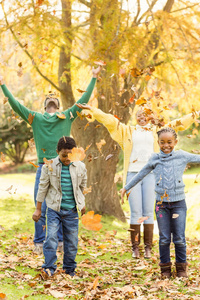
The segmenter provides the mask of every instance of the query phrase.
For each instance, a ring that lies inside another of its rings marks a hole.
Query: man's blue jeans
[[[34,222],[35,226],[35,230],[34,241],[35,244],[40,243],[38,244],[43,244],[44,241],[46,236],[46,212],[47,208],[45,200],[42,204],[41,211],[41,217],[38,222]],[[35,181],[34,193],[34,197],[35,205],[36,207],[37,203],[36,200],[39,187],[40,178],[41,174],[41,171],[43,164],[39,164],[39,166],[37,169]],[[62,226],[60,226],[60,228],[58,232],[58,241],[61,242],[63,241]]]
[[[139,224],[137,220],[141,217],[148,217],[148,219],[144,221],[144,224],[154,224],[154,214],[155,192],[155,181],[154,174],[150,173],[140,182],[135,186],[132,188],[129,197],[128,197],[131,215],[130,218],[130,224]],[[126,182],[128,183],[137,173],[135,172],[128,172],[127,174],[127,178]]]
[[[76,263],[75,260],[77,252],[78,244],[78,224],[79,220],[77,210],[76,208],[68,211],[66,210],[60,210],[60,212],[55,211],[49,208],[48,207],[47,214],[47,237],[44,243],[43,247],[43,251],[45,258],[45,263],[41,266],[45,269],[49,269],[52,275],[54,273],[57,267],[55,263],[57,259],[56,253],[58,242],[57,237],[57,233],[61,224],[63,228],[64,248],[63,266],[63,270],[68,274],[73,273],[76,267]]]
[[[156,202],[155,210],[158,224],[159,232],[159,241],[160,263],[166,263],[170,262],[170,252],[171,234],[173,237],[173,242],[175,246],[175,256],[176,262],[181,263],[186,263],[186,242],[185,237],[186,215],[187,209],[185,199],[180,201],[172,202],[161,202],[163,203]]]

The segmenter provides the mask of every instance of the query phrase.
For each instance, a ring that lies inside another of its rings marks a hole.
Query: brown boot
[[[188,277],[187,272],[188,266],[187,268],[188,264],[187,262],[185,263],[175,263],[176,267],[176,271],[177,277],[186,277],[186,278]]]
[[[144,224],[144,241],[145,249],[145,253],[144,257],[148,259],[152,258],[151,257],[151,251],[152,247],[153,235],[154,224]]]
[[[132,245],[132,256],[133,258],[137,258],[138,260],[139,256],[139,247],[138,249],[140,242],[140,224],[130,224],[131,241]]]
[[[161,279],[170,278],[171,276],[171,267],[172,263],[170,262],[168,263],[161,263],[159,264],[161,271]]]

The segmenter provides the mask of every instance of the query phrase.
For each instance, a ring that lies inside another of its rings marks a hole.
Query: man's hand
[[[81,109],[86,109],[91,110],[91,106],[90,106],[86,104],[82,104],[76,103],[76,107],[77,106]]]
[[[4,83],[3,78],[0,74],[0,85],[3,85]]]
[[[93,66],[92,69],[93,77],[96,78],[97,78],[99,74],[102,69],[102,66],[99,66],[95,69]]]
[[[81,211],[81,216],[85,214],[86,210],[85,206],[84,206]]]
[[[36,209],[32,216],[32,219],[36,222],[38,222],[39,218],[40,220],[41,214],[41,210],[37,209]]]
[[[120,191],[122,204],[124,204],[124,196],[126,192],[126,189],[124,188],[123,187]]]

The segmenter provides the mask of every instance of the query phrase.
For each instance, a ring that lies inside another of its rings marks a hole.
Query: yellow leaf
[[[57,117],[61,119],[66,119],[66,116],[63,114],[57,114]]]
[[[84,149],[81,147],[79,148],[73,148],[71,152],[71,153],[68,154],[68,158],[72,161],[80,161],[84,160],[84,159],[86,156]]]
[[[104,146],[106,143],[107,142],[103,139],[100,139],[102,140],[98,143],[96,143],[96,145],[100,153],[102,153],[101,149],[103,145]]]
[[[36,168],[37,168],[40,167],[32,162],[28,162],[31,164]]]

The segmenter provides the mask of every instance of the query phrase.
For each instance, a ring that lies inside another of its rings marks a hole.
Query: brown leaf
[[[83,193],[85,195],[92,192],[92,186],[88,187],[90,188],[84,188]]]
[[[133,104],[134,102],[135,94],[133,94],[133,96],[129,99],[129,103]]]
[[[29,113],[28,120],[29,124],[31,125],[33,122],[33,120],[35,116],[35,114],[31,115],[33,114]]]
[[[84,93],[88,91],[84,90],[78,89],[76,90],[80,93]]]
[[[52,166],[51,165],[53,162],[53,160],[47,160],[44,156],[43,160],[45,164],[48,168],[51,173],[53,170]]]
[[[41,149],[43,152],[44,154],[46,151],[46,149],[42,148]]]
[[[86,130],[90,123],[89,122],[85,125],[84,130],[85,131]]]
[[[99,124],[94,127],[97,128],[101,127],[101,125]]]
[[[143,70],[139,70],[136,68],[132,68],[131,71],[131,75],[136,78],[142,75],[143,74]]]
[[[8,101],[8,97],[4,97],[3,102],[3,104],[6,104]]]
[[[28,162],[31,164],[36,168],[37,168],[40,167],[32,162]]]
[[[147,100],[143,97],[141,97],[141,98],[137,100],[135,104],[138,105],[142,105],[147,103]]]

